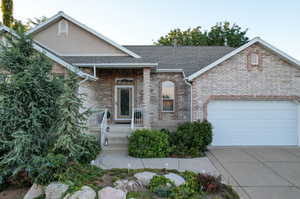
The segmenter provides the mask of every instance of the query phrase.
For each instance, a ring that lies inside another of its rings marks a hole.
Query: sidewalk
[[[205,172],[210,173],[214,175],[220,174],[207,157],[195,158],[186,159],[178,158],[137,158],[129,157],[126,152],[118,151],[116,152],[101,152],[101,153],[94,162],[94,165],[104,169],[121,168],[137,169],[144,168],[155,168],[160,169],[164,168],[169,169],[175,169],[181,171],[189,170],[196,172]]]

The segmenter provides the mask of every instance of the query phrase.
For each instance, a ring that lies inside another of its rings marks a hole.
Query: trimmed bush
[[[212,141],[212,125],[207,121],[197,121],[193,122],[188,122],[178,126],[177,131],[173,133],[167,133],[170,137],[170,142],[173,147],[172,151],[172,155],[183,156],[190,156],[194,157],[199,156],[203,156],[203,152],[207,149],[207,147]]]
[[[129,151],[129,155],[130,155],[134,157],[146,158],[161,157],[165,157],[169,155],[170,149],[169,142],[169,138],[167,134],[157,130],[143,129],[142,130],[138,130],[134,131],[132,135],[129,138],[129,145],[128,147]]]

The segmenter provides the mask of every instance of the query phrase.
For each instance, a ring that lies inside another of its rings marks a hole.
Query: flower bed
[[[190,171],[180,172],[176,170],[154,169],[139,169],[135,170],[119,169],[103,170],[93,166],[87,165],[73,165],[68,171],[59,175],[59,182],[52,183],[43,186],[35,185],[30,190],[27,195],[31,195],[38,196],[34,192],[39,193],[38,198],[42,199],[46,197],[50,199],[56,197],[67,199],[78,198],[96,199],[97,198],[106,199],[110,198],[119,199],[131,198],[140,199],[158,199],[162,198],[175,199],[204,199],[208,198],[229,199],[238,199],[239,197],[235,191],[229,186],[222,183],[220,177],[212,176],[208,174],[198,174]],[[30,199],[30,197],[25,197],[26,199]]]

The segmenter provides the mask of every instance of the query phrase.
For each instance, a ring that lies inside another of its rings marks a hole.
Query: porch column
[[[150,103],[150,73],[151,69],[149,68],[143,68],[143,112],[144,118],[143,116],[144,123],[144,127],[147,128],[151,128],[151,123],[150,110],[151,112]]]

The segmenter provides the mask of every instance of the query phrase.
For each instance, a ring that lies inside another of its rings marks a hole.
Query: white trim
[[[97,78],[93,76],[83,72],[79,69],[71,64],[70,64],[58,57],[56,55],[34,43],[33,44],[33,48],[38,51],[42,53],[54,61],[58,63],[79,76],[83,78],[87,77],[92,80],[97,80]]]
[[[130,55],[135,58],[141,58],[140,56],[124,47],[109,39],[103,35],[96,31],[90,28],[83,24],[71,17],[64,13],[64,12],[61,11],[59,12],[48,20],[44,22],[29,30],[26,34],[31,34],[50,24],[60,18],[64,18],[70,21],[78,26],[91,33],[102,40],[103,40],[115,47],[124,52]]]
[[[134,106],[134,86],[132,85],[115,85],[115,94],[114,98],[115,106],[115,120],[131,120],[131,117],[127,119],[128,118],[118,118],[118,101],[117,103],[118,94],[117,89],[120,88],[131,88],[132,90],[132,105],[131,107],[133,110]],[[132,115],[132,110],[130,110],[129,111]]]
[[[127,54],[115,53],[89,53],[75,54],[71,54],[57,53],[58,55],[63,56],[75,56],[73,57],[82,56],[80,57],[85,56],[101,56],[116,57],[128,57],[128,55]]]
[[[298,141],[298,145],[300,148],[300,104],[298,101],[297,104],[297,129]]]
[[[258,37],[256,37],[245,44],[229,53],[212,63],[198,71],[194,73],[188,77],[188,80],[191,81],[195,78],[202,74],[211,69],[230,58],[243,50],[247,48],[255,43],[259,43],[268,48],[277,54],[290,63],[297,66],[300,66],[300,62],[299,61],[280,50],[276,48],[270,44]]]
[[[175,73],[180,72],[184,72],[183,69],[157,69],[157,72],[161,73],[166,72],[164,73],[173,72]]]
[[[156,63],[74,63],[74,65],[83,67],[85,66],[89,67],[90,66],[143,66],[154,67],[159,65]]]

